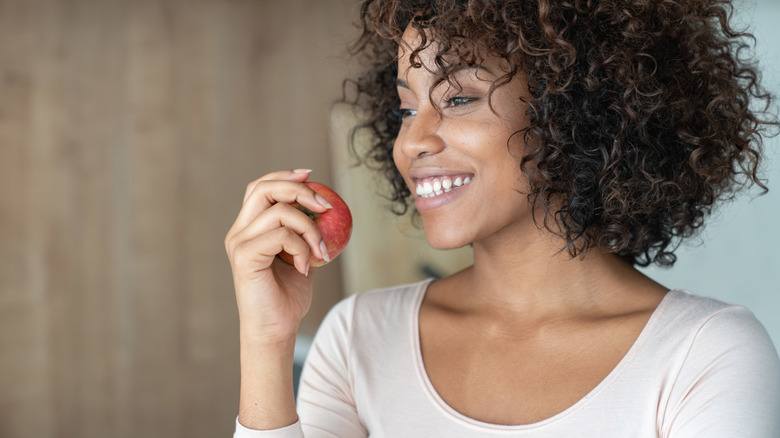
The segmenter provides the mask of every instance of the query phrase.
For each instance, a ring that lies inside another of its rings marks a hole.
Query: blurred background
[[[345,49],[355,35],[356,0],[0,0],[0,437],[211,437],[232,435],[238,400],[238,325],[230,271],[222,240],[240,208],[246,184],[271,170],[312,167],[312,179],[334,186],[352,207],[355,218],[354,238],[341,258],[315,272],[315,302],[302,327],[304,337],[312,335],[329,307],[349,293],[453,272],[470,263],[468,251],[433,252],[406,218],[394,218],[377,195],[377,182],[363,169],[349,167],[345,136],[353,119],[349,110],[333,104],[341,95],[342,80],[356,70]],[[767,144],[770,194],[759,197],[749,194],[720,210],[699,243],[684,247],[673,270],[646,270],[664,284],[748,306],[768,328],[776,343],[780,340],[780,256],[780,156],[777,137]],[[779,1],[753,0],[739,4],[739,19],[753,26],[767,85],[780,95]]]

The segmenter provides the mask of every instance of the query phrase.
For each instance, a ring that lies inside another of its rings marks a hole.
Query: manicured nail
[[[330,262],[330,258],[325,244],[324,241],[321,241],[320,244],[320,248],[323,258],[323,259],[326,263]]]
[[[312,171],[312,169],[294,169],[293,172],[294,173],[302,174],[303,173],[311,173]]]
[[[324,207],[329,209],[333,208],[331,204],[321,196],[319,194],[315,193],[315,199]]]

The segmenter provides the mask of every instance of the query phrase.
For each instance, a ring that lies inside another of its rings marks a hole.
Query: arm
[[[248,185],[238,217],[225,238],[225,246],[232,270],[240,322],[241,370],[241,388],[239,415],[242,424],[253,429],[270,430],[288,426],[298,421],[293,397],[292,364],[295,337],[302,318],[308,310],[311,302],[311,279],[308,275],[310,257],[328,258],[321,249],[322,238],[318,228],[307,216],[291,205],[296,202],[314,211],[324,211],[329,207],[318,200],[314,192],[302,182],[308,178],[308,171],[283,171],[269,174]],[[293,256],[294,266],[283,262],[277,255],[283,251]]]
[[[358,416],[357,405],[354,395],[354,382],[350,357],[351,348],[361,348],[354,344],[351,338],[356,298],[355,295],[337,304],[326,317],[316,335],[302,372],[298,395],[298,408],[303,429],[307,437],[350,438],[364,438],[368,436],[368,432]]]
[[[277,346],[255,345],[252,339],[245,339],[242,335],[240,343],[241,380],[239,406],[239,418],[242,425],[259,429],[273,429],[291,425],[297,421],[297,417],[293,389],[293,364],[294,338]]]
[[[665,421],[661,436],[671,438],[703,437],[732,438],[780,438],[780,361],[771,340],[763,327],[750,312],[743,308],[733,307],[718,312],[703,322],[692,341],[688,355],[678,373],[673,389],[671,414]]]
[[[289,426],[267,431],[252,430],[238,423],[234,438],[299,438],[305,436],[309,438],[365,438],[369,434],[359,419],[353,394],[349,361],[350,337],[355,297],[340,302],[328,313],[316,335],[305,364],[301,378],[298,396],[298,410],[301,420]],[[285,371],[293,369],[291,359],[289,365],[283,364]],[[242,397],[244,397],[244,378],[242,365]],[[273,387],[279,382],[266,382]],[[286,389],[287,385],[278,385]],[[243,421],[240,413],[239,418]]]

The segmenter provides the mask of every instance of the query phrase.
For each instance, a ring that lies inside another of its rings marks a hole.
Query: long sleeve
[[[780,438],[780,361],[772,342],[764,328],[748,310],[740,307],[731,307],[720,311],[704,321],[692,337],[689,350],[674,382],[672,411],[660,436],[670,438],[704,437],[731,438]]]
[[[302,372],[297,399],[297,410],[300,420],[289,427],[265,431],[250,430],[242,426],[237,418],[234,438],[315,438],[366,438],[368,434],[358,417],[352,389],[353,381],[350,376],[349,367],[350,336],[355,302],[354,297],[343,301],[332,308],[321,325],[316,335]]]
[[[283,428],[263,431],[249,429],[242,426],[237,417],[234,438],[300,438],[304,437],[303,433],[301,429],[300,421],[298,421],[292,425]]]
[[[303,430],[307,438],[365,438],[368,434],[358,415],[354,395],[352,374],[350,370],[350,351],[353,346],[351,333],[354,319],[355,297],[351,297],[336,305],[326,317],[316,335],[302,372],[298,395],[298,412],[300,416]]]

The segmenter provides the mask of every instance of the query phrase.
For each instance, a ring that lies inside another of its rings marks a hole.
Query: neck
[[[504,316],[515,321],[519,313],[537,320],[579,314],[588,309],[603,308],[607,298],[614,302],[615,293],[626,289],[626,285],[638,284],[649,280],[618,256],[595,249],[588,251],[585,255],[573,258],[564,250],[562,241],[545,230],[539,230],[534,227],[533,231],[526,230],[509,238],[505,235],[498,238],[474,243],[474,265],[468,272],[470,301],[476,311],[486,312],[499,319]]]

